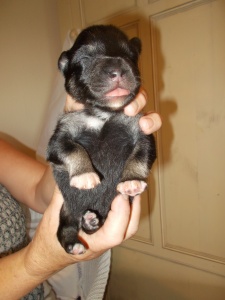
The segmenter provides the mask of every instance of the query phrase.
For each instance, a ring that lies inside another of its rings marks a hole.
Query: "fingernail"
[[[124,194],[120,194],[121,199],[128,200],[128,195]]]

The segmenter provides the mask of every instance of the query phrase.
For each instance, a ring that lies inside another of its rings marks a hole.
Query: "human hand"
[[[120,194],[113,201],[107,218],[104,224],[96,233],[89,235],[81,231],[79,235],[86,245],[87,250],[84,254],[78,255],[73,255],[66,253],[64,249],[59,242],[57,237],[57,233],[59,222],[59,215],[61,207],[63,203],[63,197],[56,186],[51,203],[45,212],[32,241],[28,246],[26,258],[26,268],[30,275],[44,279],[46,279],[54,273],[62,269],[68,265],[81,261],[86,261],[97,257],[107,250],[122,243],[122,242],[135,234],[138,228],[140,213],[140,196],[136,196],[131,206],[129,202],[128,197]]]
[[[141,117],[139,121],[139,125],[142,131],[147,135],[151,134],[156,131],[159,130],[162,124],[161,118],[158,113],[154,112],[149,112],[145,114],[145,115]],[[147,94],[146,92],[142,87],[139,92],[133,101],[124,108],[124,113],[129,116],[134,116],[139,113],[143,109],[147,102]]]
[[[153,112],[149,112],[140,118],[140,119],[139,123],[140,127],[145,134],[148,135],[160,129],[162,122],[160,117],[158,113]],[[141,89],[140,91],[133,101],[124,108],[124,113],[129,116],[134,116],[140,112],[144,107],[146,105],[147,99],[147,94],[144,89]],[[83,108],[83,104],[77,103],[79,102],[74,101],[70,95],[67,95],[65,107],[65,112],[80,110]]]

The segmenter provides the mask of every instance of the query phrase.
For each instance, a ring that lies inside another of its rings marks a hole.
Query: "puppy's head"
[[[84,30],[80,33],[71,49],[62,53],[59,59],[59,68],[64,75],[65,79],[65,88],[68,93],[79,102],[111,110],[120,110],[134,98],[140,87],[140,76],[138,68],[138,58],[141,51],[141,41],[137,38],[129,39],[122,31],[111,25],[106,26],[102,25],[95,25]]]

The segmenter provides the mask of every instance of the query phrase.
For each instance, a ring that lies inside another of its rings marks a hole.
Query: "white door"
[[[62,39],[68,29],[84,27],[96,23],[111,23],[120,27],[130,36],[138,36],[142,39],[143,50],[140,64],[144,86],[148,92],[150,101],[147,110],[154,109],[162,115],[163,127],[157,135],[158,159],[149,180],[149,188],[143,197],[142,214],[139,232],[134,238],[113,250],[112,267],[106,298],[113,300],[151,299],[156,300],[225,300],[225,125],[225,0],[206,1],[164,0],[80,0],[60,0],[59,5]]]

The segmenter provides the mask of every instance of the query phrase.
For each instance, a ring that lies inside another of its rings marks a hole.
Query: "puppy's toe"
[[[91,189],[95,187],[99,184],[100,184],[100,180],[98,176],[95,172],[88,172],[90,173],[85,173],[77,176],[73,176],[70,181],[70,186],[75,187],[79,189]]]
[[[147,183],[143,181],[135,180],[129,180],[131,181],[127,181],[119,183],[117,187],[117,191],[123,194],[130,196],[135,196],[142,193],[145,189],[147,185]]]

